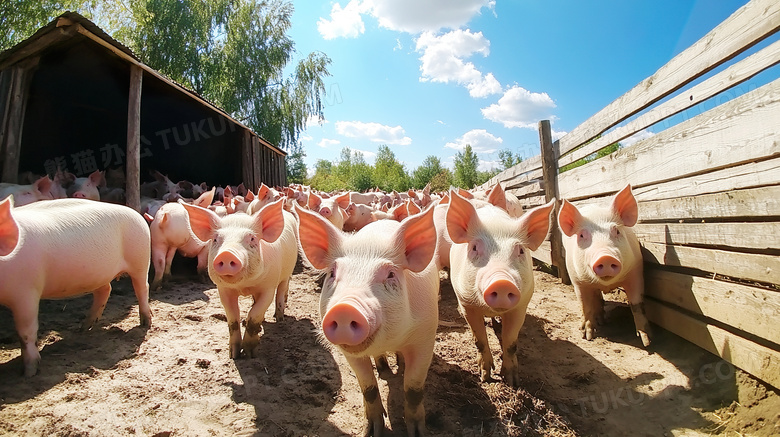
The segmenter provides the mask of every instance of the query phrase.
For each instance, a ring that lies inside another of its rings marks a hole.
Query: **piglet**
[[[257,356],[256,350],[266,311],[276,295],[275,318],[280,321],[284,314],[289,283],[297,258],[297,245],[295,231],[295,217],[282,209],[284,201],[280,200],[267,205],[251,216],[244,213],[235,213],[222,218],[209,209],[181,203],[187,211],[192,231],[197,238],[208,243],[208,272],[211,279],[216,285],[226,313],[230,338],[230,358],[239,358],[242,350],[249,357]],[[253,296],[254,302],[247,316],[246,329],[242,340],[240,328],[239,296]]]
[[[75,178],[74,182],[67,190],[68,197],[86,199],[97,201],[101,200],[100,199],[99,187],[105,185],[104,173],[102,171],[96,170],[87,177]]]
[[[0,184],[0,200],[10,196],[14,196],[14,204],[18,206],[26,205],[41,200],[52,200],[54,196],[50,193],[53,185],[52,180],[47,176],[43,176],[31,184],[21,185],[17,184],[5,183]]]
[[[566,264],[573,286],[582,306],[583,322],[581,327],[583,338],[590,340],[594,337],[597,326],[603,322],[604,315],[602,291],[606,292],[621,286],[625,291],[634,317],[636,332],[646,348],[651,342],[651,328],[645,314],[643,302],[644,287],[643,272],[643,261],[638,240],[632,228],[638,222],[638,206],[629,184],[628,185],[613,197],[608,206],[586,205],[579,209],[568,201],[563,201],[558,217],[558,223],[562,233],[563,244],[566,252]]]
[[[323,336],[342,352],[356,375],[363,394],[366,420],[365,435],[380,435],[384,429],[384,411],[371,360],[374,355],[378,367],[384,352],[396,352],[404,359],[405,420],[409,436],[424,434],[425,430],[425,412],[423,402],[423,389],[432,357],[438,318],[438,294],[439,282],[436,263],[432,262],[436,248],[436,236],[431,209],[400,222],[385,220],[371,223],[354,234],[346,234],[318,214],[297,208],[299,239],[302,253],[308,263],[316,269],[327,272],[322,288],[320,308]]]
[[[460,312],[464,315],[474,335],[480,356],[479,360],[481,381],[489,381],[493,364],[493,358],[488,345],[484,317],[501,316],[502,323],[501,334],[502,358],[501,374],[508,385],[519,384],[519,370],[517,356],[517,338],[525,319],[527,307],[534,291],[534,282],[531,252],[539,247],[547,235],[554,201],[527,211],[520,219],[514,219],[502,208],[486,203],[481,203],[479,208],[453,190],[446,213],[446,228],[452,244],[449,257],[451,282],[458,299]]]
[[[93,304],[81,328],[90,329],[101,317],[111,291],[111,280],[126,272],[130,277],[139,305],[141,326],[151,326],[151,312],[148,301],[149,291],[147,279],[150,255],[150,236],[148,227],[141,215],[128,207],[79,199],[51,200],[14,208],[11,198],[0,202],[0,278],[0,303],[11,310],[20,339],[25,376],[31,376],[37,373],[40,357],[36,343],[38,326],[38,306],[40,299],[60,299],[92,292]]]

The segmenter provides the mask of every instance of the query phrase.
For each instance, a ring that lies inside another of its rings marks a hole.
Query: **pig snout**
[[[319,212],[322,216],[327,218],[331,217],[332,213],[331,209],[328,207],[322,207]]]
[[[75,198],[86,199],[86,195],[82,192],[80,191],[73,193],[73,198]]]
[[[483,295],[484,299],[488,306],[495,309],[507,310],[512,308],[520,301],[520,292],[512,277],[504,273],[496,273],[486,278]]]
[[[237,255],[230,251],[223,251],[214,258],[213,265],[215,272],[221,276],[233,276],[237,274],[242,270],[243,264]]]
[[[370,332],[369,323],[365,316],[354,306],[348,303],[339,303],[328,310],[323,320],[323,331],[326,338],[333,344],[352,346],[360,344],[368,338]]]
[[[621,271],[622,265],[618,259],[610,255],[600,255],[592,265],[593,272],[600,278],[616,277]]]

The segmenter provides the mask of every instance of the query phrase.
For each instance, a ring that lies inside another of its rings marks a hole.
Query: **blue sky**
[[[429,155],[437,156],[451,169],[454,155],[469,143],[479,155],[481,169],[498,168],[498,149],[508,149],[526,158],[539,153],[536,126],[539,119],[551,119],[554,134],[563,135],[647,77],[745,4],[747,0],[639,0],[635,1],[487,0],[349,0],[332,1],[296,0],[291,32],[299,56],[319,50],[333,59],[328,79],[324,124],[310,123],[301,140],[307,155],[305,161],[311,172],[317,160],[337,161],[344,146],[361,152],[370,164],[379,146],[386,143],[411,173]]]

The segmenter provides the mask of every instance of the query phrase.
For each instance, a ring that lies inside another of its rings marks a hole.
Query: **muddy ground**
[[[228,328],[214,284],[180,276],[152,295],[153,325],[148,331],[139,327],[137,305],[129,282],[117,282],[99,327],[85,333],[78,332],[80,319],[91,304],[91,296],[41,303],[39,335],[42,359],[39,374],[31,379],[23,379],[20,353],[10,311],[0,307],[0,435],[120,436],[332,436],[360,434],[363,408],[357,381],[343,357],[320,342],[317,336],[319,291],[314,273],[298,268],[291,283],[287,318],[274,322],[271,308],[266,318],[260,358],[231,360],[228,355]],[[466,324],[457,311],[456,299],[446,277],[442,280],[441,319],[434,359],[427,382],[425,400],[429,434],[436,436],[598,435],[621,436],[780,435],[780,399],[776,392],[719,359],[658,328],[653,346],[646,351],[634,334],[631,313],[618,292],[607,296],[607,325],[593,342],[582,340],[579,334],[579,306],[571,289],[543,271],[535,271],[536,289],[520,339],[521,389],[512,389],[501,382],[479,383],[475,346]],[[402,376],[395,374],[380,379],[381,397],[388,407],[388,426],[395,435],[406,435],[402,415]],[[489,328],[492,352],[500,366],[498,339]],[[243,311],[249,308],[250,298],[241,301]]]

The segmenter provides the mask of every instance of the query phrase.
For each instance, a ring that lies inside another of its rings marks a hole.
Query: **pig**
[[[320,307],[322,335],[342,352],[357,377],[364,398],[365,416],[365,435],[380,435],[384,429],[384,411],[371,360],[374,355],[378,368],[385,352],[397,352],[404,361],[405,422],[409,436],[425,434],[424,385],[432,358],[438,319],[438,273],[433,260],[436,248],[436,236],[431,209],[400,222],[385,220],[369,224],[354,234],[346,234],[318,214],[297,207],[299,243],[306,262],[316,269],[327,272],[322,288]]]
[[[343,230],[348,232],[357,231],[364,227],[375,220],[374,216],[372,215],[373,209],[365,204],[350,203],[346,210],[346,213],[348,217],[345,221],[343,226]]]
[[[151,311],[148,300],[149,290],[147,279],[150,255],[150,238],[149,229],[142,216],[128,207],[79,199],[58,199],[15,208],[10,198],[0,202],[0,278],[0,304],[11,310],[20,340],[25,376],[30,377],[37,373],[40,360],[40,355],[37,347],[38,307],[40,299],[57,299],[93,293],[93,304],[81,326],[83,330],[91,329],[101,316],[111,292],[111,281],[122,273],[129,274],[139,304],[140,324],[147,327],[151,325]]]
[[[241,351],[250,358],[258,356],[259,335],[266,311],[276,295],[275,317],[278,322],[283,318],[290,278],[296,263],[298,250],[294,216],[283,209],[283,199],[267,205],[251,216],[244,213],[237,213],[221,218],[213,211],[198,206],[181,203],[187,210],[191,228],[195,237],[208,242],[208,272],[211,279],[216,285],[226,314],[229,331],[229,356],[234,359],[241,358]],[[247,315],[245,332],[242,340],[240,328],[239,296],[253,296],[254,302]]]
[[[4,183],[0,184],[0,200],[13,195],[15,205],[20,206],[26,205],[41,200],[52,200],[53,197],[51,193],[52,183],[48,176],[43,176],[31,184],[23,185]]]
[[[446,212],[446,229],[452,244],[449,257],[451,282],[459,303],[459,310],[468,323],[474,336],[479,354],[480,377],[483,382],[490,380],[493,366],[493,358],[488,345],[484,317],[501,317],[501,333],[502,363],[500,373],[507,385],[516,386],[519,382],[519,369],[517,357],[517,338],[525,319],[527,307],[534,291],[531,251],[538,249],[548,233],[551,213],[555,204],[554,200],[528,211],[519,219],[512,218],[504,209],[485,203],[479,208],[453,190]]]
[[[173,258],[177,250],[184,257],[198,257],[197,272],[202,273],[207,273],[208,251],[204,242],[191,234],[188,215],[185,208],[180,203],[166,203],[159,208],[150,224],[152,264],[155,272],[151,287],[152,291],[159,289],[163,280],[171,275],[171,266]],[[212,187],[212,190],[202,194],[193,204],[203,207],[208,207],[211,203],[215,191]]]
[[[340,196],[328,198],[324,198],[314,193],[310,193],[308,200],[308,206],[310,210],[317,212],[327,219],[333,224],[340,229],[343,229],[344,223],[347,218],[345,209],[349,206],[350,198],[349,193],[346,193]]]
[[[557,218],[566,254],[566,267],[576,294],[581,303],[583,314],[583,322],[581,328],[583,338],[590,340],[594,337],[597,328],[603,321],[604,315],[602,291],[607,292],[618,287],[624,288],[632,311],[637,334],[645,347],[649,346],[652,334],[650,325],[645,315],[643,300],[644,289],[643,270],[643,261],[639,242],[632,228],[638,221],[638,204],[628,184],[612,198],[608,206],[586,205],[580,209],[564,199]]]
[[[86,199],[97,201],[101,200],[100,199],[99,187],[105,185],[104,172],[97,170],[85,178],[76,178],[74,182],[67,190],[68,197]]]

